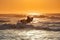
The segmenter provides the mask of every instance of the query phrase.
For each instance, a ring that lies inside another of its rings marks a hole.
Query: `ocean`
[[[18,27],[17,23],[19,19],[20,20],[25,18],[20,18],[16,17],[18,18],[14,17],[10,18],[12,17],[6,17],[5,19],[3,18],[1,19],[0,17],[0,20],[11,20],[8,22],[0,22],[0,40],[60,40],[60,20],[56,19],[55,21],[55,19],[41,18],[34,18],[32,22],[30,23],[24,24],[20,24],[22,25]]]

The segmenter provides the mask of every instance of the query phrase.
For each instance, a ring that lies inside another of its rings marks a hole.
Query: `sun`
[[[40,15],[40,13],[31,12],[26,15],[29,15],[33,16],[36,15]]]

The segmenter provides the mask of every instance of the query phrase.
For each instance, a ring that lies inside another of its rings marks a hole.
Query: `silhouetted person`
[[[26,19],[27,23],[28,23],[32,21],[33,19],[33,17],[31,17],[27,16],[27,21]]]
[[[30,23],[33,19],[33,17],[27,16],[27,19],[25,19],[21,20],[21,23]]]

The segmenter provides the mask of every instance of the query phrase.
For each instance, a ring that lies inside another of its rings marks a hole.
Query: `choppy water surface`
[[[60,31],[50,31],[40,30],[28,29],[24,29],[20,30],[0,30],[0,40],[60,40]]]
[[[37,29],[25,28],[24,29],[5,29],[5,30],[0,30],[0,40],[60,40],[60,31],[48,31],[48,30],[41,30],[39,29],[38,31]],[[51,21],[50,19],[34,19],[34,21],[32,23],[29,23],[28,25],[32,25],[36,27],[38,26],[42,27],[45,26],[45,27],[47,26],[47,27],[51,27],[54,26],[57,27],[57,26],[60,27],[60,23],[58,23],[59,22],[59,20],[58,21],[54,21],[54,20]],[[18,19],[15,18],[15,19],[13,18],[13,19],[11,19],[12,20],[11,23],[16,23]],[[16,20],[15,19],[16,19]],[[36,21],[37,20],[37,21]],[[55,23],[54,22],[55,22]],[[57,22],[57,23],[56,22]]]

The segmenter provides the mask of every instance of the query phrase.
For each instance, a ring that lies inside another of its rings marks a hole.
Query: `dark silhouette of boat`
[[[33,17],[27,16],[27,19],[23,19],[18,21],[18,23],[24,23],[22,24],[26,23],[29,23],[33,21]]]
[[[27,19],[18,20],[17,25],[17,27],[26,27],[29,26],[25,24],[29,23],[33,21],[33,17],[29,16],[27,16]]]

